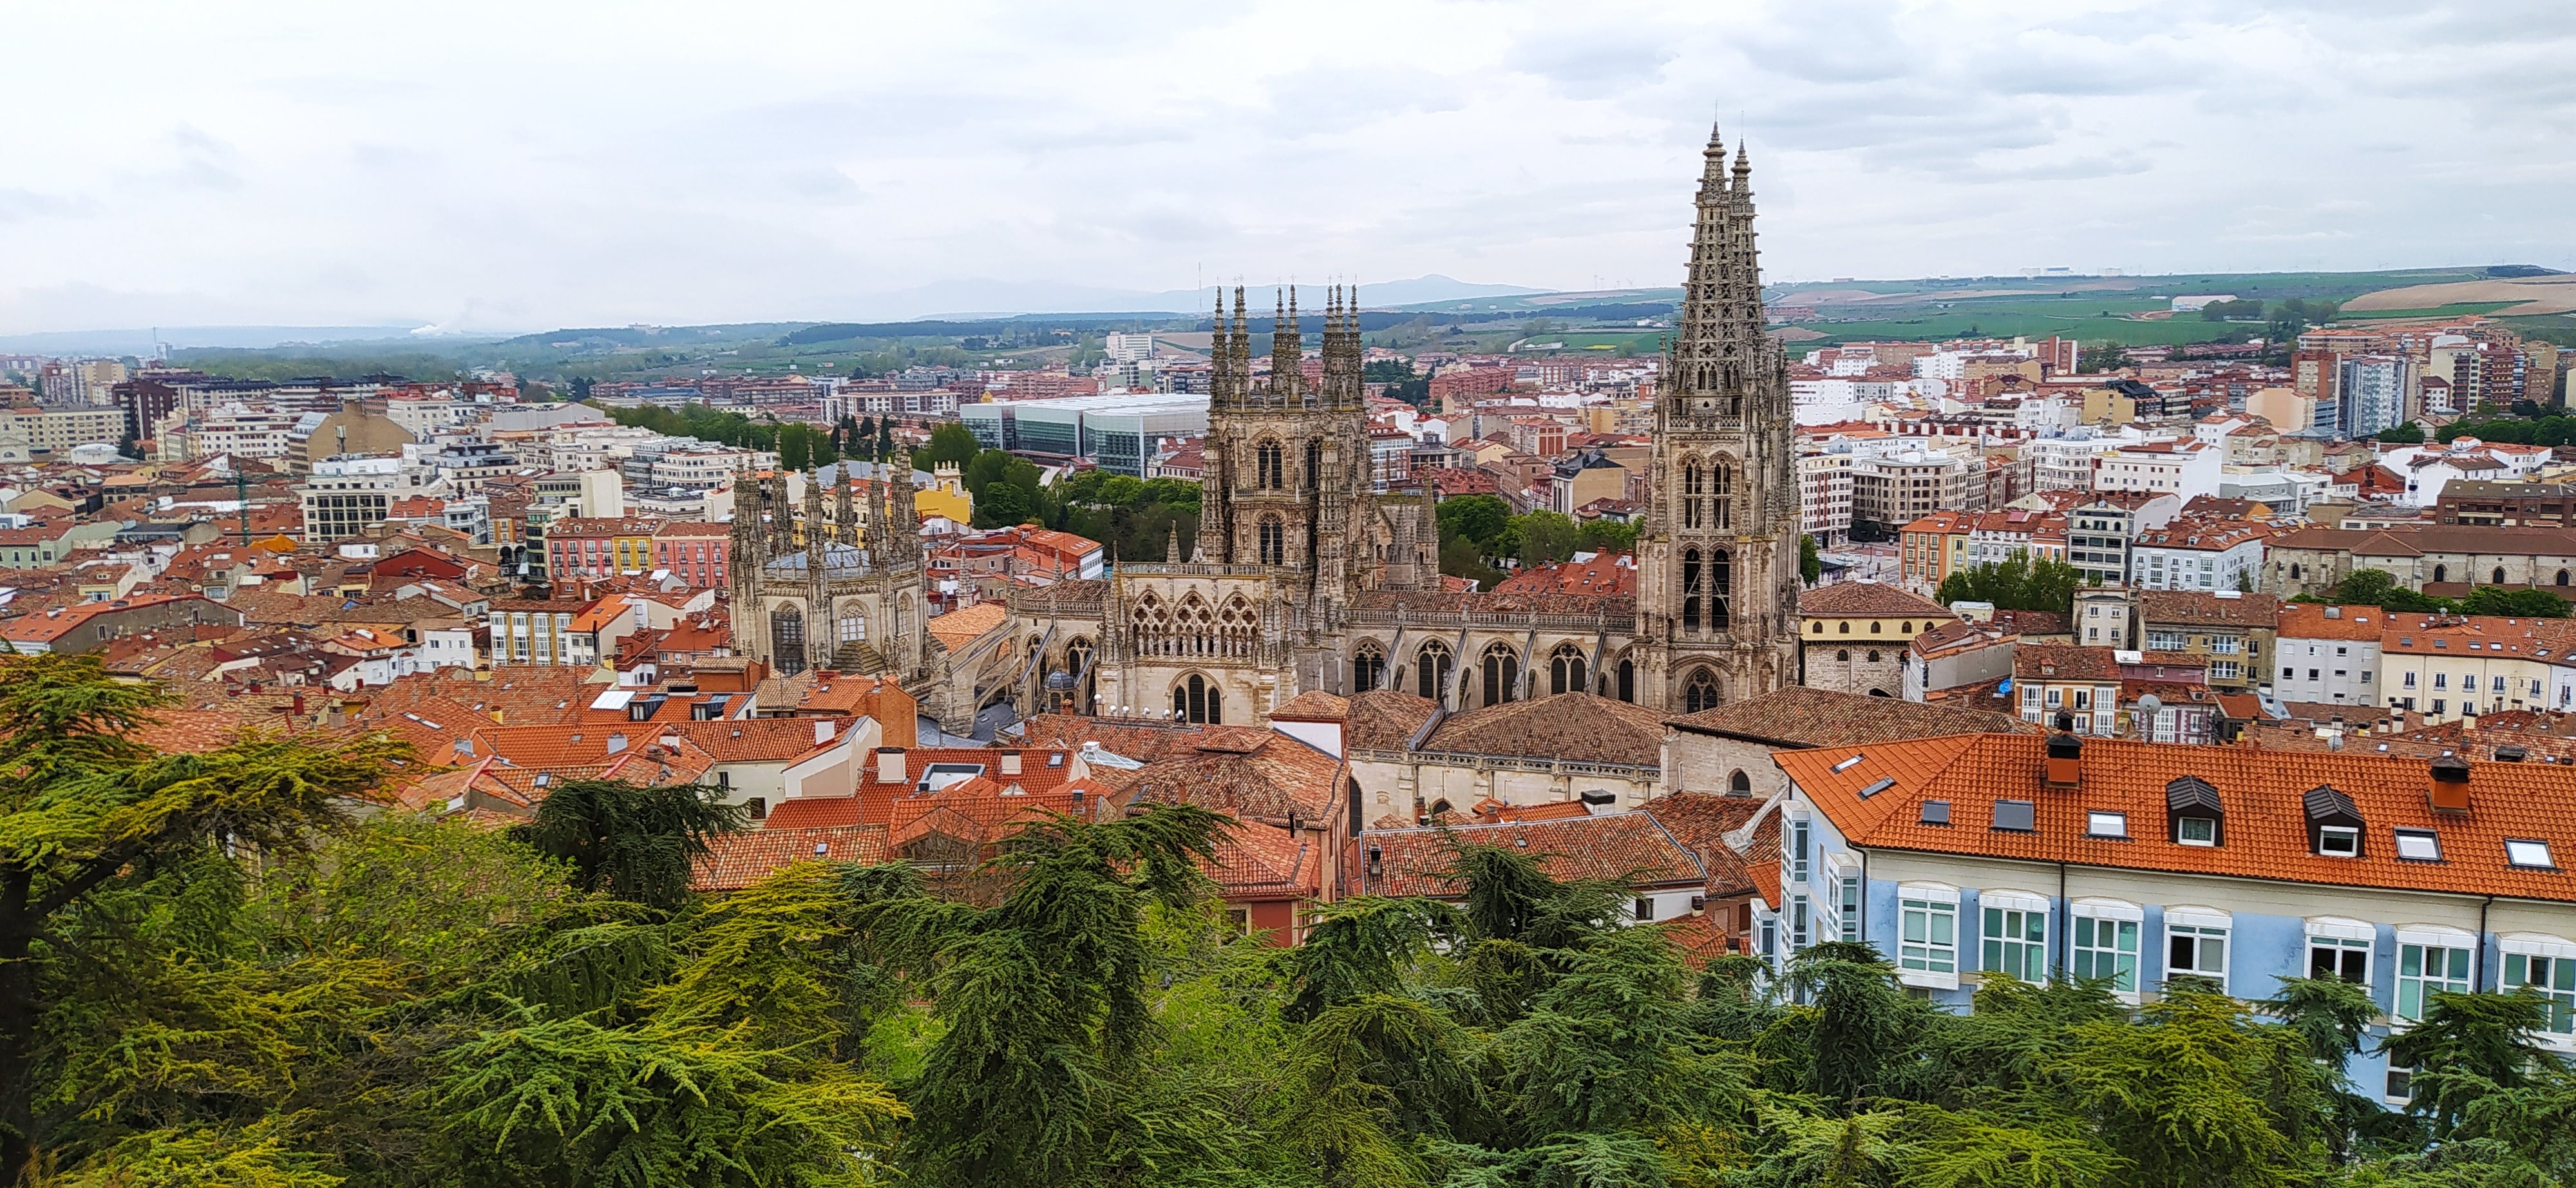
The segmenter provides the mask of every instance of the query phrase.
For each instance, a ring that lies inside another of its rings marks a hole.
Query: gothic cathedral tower
[[[1731,176],[1715,129],[1706,148],[1684,295],[1655,400],[1651,498],[1640,546],[1639,630],[1646,662],[1639,692],[1643,703],[1684,714],[1772,692],[1795,682],[1800,521],[1785,354],[1765,333],[1754,234],[1749,162],[1740,145]]]
[[[1266,384],[1257,385],[1252,375],[1249,320],[1239,286],[1231,321],[1218,304],[1212,356],[1210,431],[1206,437],[1201,520],[1193,561],[1259,565],[1296,575],[1292,587],[1301,631],[1328,630],[1337,623],[1356,581],[1353,570],[1362,539],[1370,476],[1356,299],[1346,303],[1337,285],[1325,316],[1319,374],[1310,381],[1301,363],[1304,339],[1292,293],[1284,298],[1273,323],[1272,364]]]

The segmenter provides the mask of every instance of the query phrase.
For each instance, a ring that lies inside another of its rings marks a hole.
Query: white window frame
[[[1860,874],[1854,873],[1838,873],[1836,878],[1837,894],[1836,914],[1840,939],[1847,941],[1859,941],[1863,939],[1860,930],[1864,889]]]
[[[2397,929],[2398,955],[2394,996],[2390,1008],[2391,1018],[2402,1024],[2419,1020],[2424,1003],[2437,991],[2467,992],[2475,989],[2478,938],[2463,930],[2445,926],[2413,925]],[[2444,967],[2438,974],[2428,975],[2422,971],[2437,952]],[[2409,975],[2410,956],[2418,972]]]
[[[2018,890],[2003,889],[1980,891],[1980,923],[1979,967],[1981,972],[2003,972],[2030,983],[2045,984],[2050,974],[2050,947],[2051,901],[2043,896]],[[2018,914],[2022,932],[2006,938],[1990,934],[1989,927],[1998,921],[2007,932]],[[2035,939],[2028,934],[2035,923],[2039,935]]]
[[[2128,838],[2126,812],[2104,810],[2088,810],[2086,836],[2096,838]],[[2166,726],[2161,721],[2158,726],[2161,732]]]
[[[2144,914],[2142,906],[2125,901],[2100,898],[2081,898],[2070,905],[2070,917],[2074,922],[2070,946],[2070,976],[2107,976],[2114,977],[2114,993],[2124,1001],[2135,1002],[2144,965]],[[2081,944],[2091,932],[2097,941],[2102,928],[2110,928],[2111,946]],[[2105,975],[2098,963],[2108,958],[2113,968]],[[2123,972],[2116,967],[2125,956],[2128,968]],[[2121,987],[2116,979],[2125,977],[2128,985]],[[2118,946],[2124,938],[2129,946],[2125,951]]]
[[[2214,978],[2224,992],[2229,985],[2227,973],[2235,954],[2232,914],[2214,909],[2186,905],[2168,907],[2164,913],[2163,948],[2165,981],[2169,982],[2178,973]],[[2172,963],[2172,943],[2177,935],[2195,936],[2193,966],[2178,970]],[[2218,945],[2220,960],[2215,971],[2200,965],[2212,940]]]
[[[2307,918],[2305,932],[2307,937],[2305,959],[2300,968],[2302,975],[2313,974],[2316,952],[2322,948],[2338,953],[2338,966],[2342,954],[2356,952],[2362,954],[2362,974],[2357,983],[2367,989],[2371,984],[2375,954],[2376,927],[2370,923],[2347,918],[2323,916]]]
[[[2576,942],[2546,934],[2514,933],[2498,937],[2500,979],[2497,990],[2509,993],[2527,987],[2551,1000],[2552,1007],[2548,1021],[2543,1024],[2542,1035],[2547,1042],[2562,1049],[2576,1047]],[[2533,982],[2532,970],[2541,963],[2548,963],[2542,982]]]
[[[1942,884],[1910,883],[1899,887],[1898,967],[1901,984],[1938,989],[1958,988],[1958,920],[1960,897],[1958,888]],[[1908,932],[1919,932],[1920,939],[1908,941]],[[1947,941],[1935,939],[1945,928]]]
[[[2358,827],[2326,825],[2318,827],[2316,853],[2320,856],[2344,858],[2358,858],[2361,854],[2361,831]],[[2332,848],[2329,843],[2338,843],[2343,848]]]

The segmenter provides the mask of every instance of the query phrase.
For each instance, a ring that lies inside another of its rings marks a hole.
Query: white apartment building
[[[386,403],[386,416],[418,439],[425,441],[445,430],[469,423],[477,413],[474,405],[456,398],[452,390],[425,395],[389,397]]]
[[[345,538],[386,520],[393,499],[424,493],[429,488],[419,480],[424,472],[406,466],[400,457],[359,457],[330,458],[315,463],[308,480],[297,488],[302,508],[304,541],[327,542]]]
[[[1820,547],[1833,547],[1847,543],[1853,518],[1853,479],[1850,455],[1846,452],[1813,451],[1800,454],[1797,465],[1802,531],[1815,539]]]
[[[1969,460],[1947,453],[1907,449],[1901,452],[1853,457],[1851,465],[1854,519],[1896,528],[1939,510],[1982,510],[1984,501],[1982,457],[1972,466]]]
[[[2234,591],[2258,589],[2268,533],[2260,527],[2184,518],[2162,528],[2137,532],[2131,540],[2129,561],[2130,583],[2139,588],[2161,590]]]
[[[2223,468],[2224,448],[2195,440],[2126,443],[2102,455],[2094,474],[2093,490],[2102,491],[2142,491],[2175,493],[2186,499],[2217,494]]]
[[[2388,706],[2422,711],[2428,725],[2494,711],[2547,708],[2555,673],[2551,658],[2558,650],[2550,638],[2537,636],[2525,623],[2482,615],[2459,623],[2426,626],[2420,619],[2400,618],[2381,634],[2379,686]]]
[[[2064,436],[2034,439],[2021,444],[2021,453],[2033,461],[2033,490],[2095,490],[2095,467],[2102,456],[2124,444],[2122,439],[2097,435],[2088,429],[2080,429]]]
[[[2273,693],[2281,702],[2370,706],[2380,705],[2378,676],[2381,665],[2381,635],[2393,619],[2378,607],[2284,603],[2281,607],[2275,648]]]
[[[124,437],[128,423],[127,411],[120,407],[81,407],[46,409],[24,408],[0,409],[0,442],[16,443],[38,452],[67,450],[75,446],[96,443],[114,445]]]
[[[232,401],[207,412],[182,434],[187,444],[186,457],[207,458],[223,455],[257,459],[275,459],[287,456],[298,416],[269,408],[257,409]]]
[[[730,485],[737,476],[777,466],[776,453],[769,451],[757,451],[688,440],[665,452],[651,463],[649,472],[652,485],[659,487],[686,487],[702,491]]]
[[[1107,358],[1112,361],[1126,363],[1144,362],[1153,358],[1155,345],[1154,336],[1148,333],[1123,333],[1113,332],[1106,335],[1104,348]]]

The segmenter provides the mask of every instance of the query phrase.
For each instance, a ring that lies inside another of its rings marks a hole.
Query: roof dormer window
[[[2337,857],[2359,857],[2361,851],[2360,832],[2357,828],[2345,826],[2323,826],[2318,829],[2316,852],[2322,856]]]

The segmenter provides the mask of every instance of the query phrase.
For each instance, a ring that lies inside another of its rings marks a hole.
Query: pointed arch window
[[[1622,656],[1616,668],[1616,685],[1615,694],[1619,700],[1633,704],[1636,700],[1636,668],[1633,658]]]
[[[1285,560],[1285,523],[1279,516],[1264,516],[1258,524],[1258,547],[1261,564],[1274,566],[1283,565]]]
[[[1685,681],[1683,692],[1683,710],[1687,714],[1715,708],[1723,701],[1715,672],[1703,666],[1693,670]]]
[[[1572,643],[1559,645],[1550,655],[1550,694],[1586,691],[1586,662],[1583,652]]]
[[[1685,459],[1682,468],[1681,519],[1683,528],[1694,529],[1702,527],[1702,502],[1705,492],[1706,474],[1698,458]]]
[[[806,667],[806,635],[802,610],[794,605],[783,605],[772,611],[770,627],[772,651],[771,663],[776,670],[788,675],[795,675]]]
[[[1733,529],[1732,511],[1735,473],[1733,465],[1726,460],[1718,460],[1712,466],[1712,502],[1711,524],[1719,532]]]
[[[1374,642],[1362,644],[1353,658],[1352,667],[1352,688],[1354,692],[1364,692],[1378,689],[1385,680],[1388,664],[1384,652]]]
[[[1728,631],[1731,621],[1732,566],[1730,550],[1720,549],[1712,552],[1710,566],[1709,624],[1713,631]]]
[[[1301,488],[1308,491],[1319,490],[1322,465],[1320,439],[1310,439],[1307,445],[1304,473],[1301,477]]]
[[[1263,490],[1275,490],[1284,488],[1284,454],[1279,442],[1265,440],[1257,445],[1255,450],[1256,466],[1256,485]]]
[[[1517,651],[1508,644],[1497,642],[1484,651],[1481,661],[1485,705],[1491,706],[1517,700],[1519,692],[1519,660]]]
[[[1702,624],[1703,568],[1702,555],[1698,549],[1689,549],[1684,552],[1681,572],[1682,592],[1681,612],[1682,630],[1687,633],[1699,633]]]
[[[1172,692],[1174,716],[1180,720],[1198,724],[1221,725],[1223,696],[1220,686],[1199,674],[1192,674],[1183,681],[1175,685]]]
[[[866,641],[867,636],[864,608],[853,604],[842,607],[838,622],[836,641],[843,644]]]
[[[1427,699],[1446,702],[1445,692],[1456,660],[1447,646],[1436,641],[1425,643],[1416,654],[1416,682],[1418,695]]]

